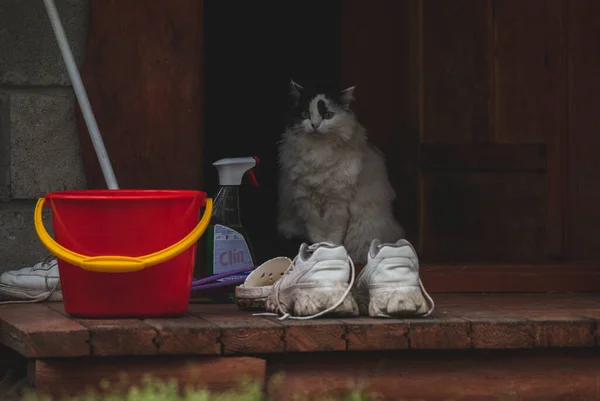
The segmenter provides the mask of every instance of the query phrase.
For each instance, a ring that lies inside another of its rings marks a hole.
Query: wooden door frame
[[[459,292],[551,292],[555,293],[570,292],[589,292],[600,291],[600,263],[562,263],[560,264],[477,264],[422,264],[420,274],[423,282],[428,291],[434,293]]]

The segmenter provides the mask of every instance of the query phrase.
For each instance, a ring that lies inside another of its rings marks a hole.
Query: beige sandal
[[[236,303],[240,309],[247,310],[265,310],[266,300],[269,295],[272,291],[273,284],[279,280],[292,263],[292,260],[286,257],[277,257],[267,261],[258,267],[249,274],[243,284],[236,287],[235,292]]]

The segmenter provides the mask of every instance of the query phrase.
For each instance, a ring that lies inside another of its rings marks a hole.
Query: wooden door
[[[600,167],[599,113],[600,103],[599,56],[597,50],[600,43],[600,4],[594,1],[542,0],[421,0],[365,2],[350,0],[342,2],[342,75],[347,84],[357,84],[357,114],[370,131],[371,139],[386,152],[391,180],[398,194],[397,214],[425,264],[424,275],[440,279],[428,282],[437,290],[528,290],[599,289],[600,233],[599,189]]]
[[[568,54],[567,71],[567,94],[568,136],[565,145],[568,162],[566,200],[567,219],[566,224],[566,253],[569,260],[592,261],[600,261],[600,90],[600,23],[600,2],[592,0],[583,0],[571,1],[565,0]]]
[[[360,66],[345,74],[347,80],[360,80],[357,91],[358,107],[375,143],[386,149],[390,171],[404,211],[399,214],[410,227],[409,238],[418,244],[424,259],[443,262],[557,260],[563,256],[563,225],[564,153],[560,147],[566,132],[566,67],[562,0],[537,1],[503,0],[426,0],[402,2],[384,1],[367,5],[357,1],[345,8],[353,20],[347,22],[346,35],[363,28],[357,39],[376,46],[368,46],[347,41],[345,55],[366,50],[369,67]]]
[[[420,146],[420,247],[425,258],[436,261],[471,262],[544,261],[561,259],[564,255],[563,236],[564,209],[561,197],[565,189],[563,144],[567,128],[566,97],[566,55],[563,0],[536,1],[532,0],[459,0],[421,1],[421,85],[419,142]]]

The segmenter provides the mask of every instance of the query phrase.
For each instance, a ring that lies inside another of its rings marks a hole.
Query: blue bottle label
[[[248,267],[253,267],[253,263],[250,251],[243,235],[236,231],[228,227],[218,224],[214,226],[214,238],[213,271],[215,275]],[[227,277],[218,281],[232,280],[238,278],[247,276],[249,273]]]

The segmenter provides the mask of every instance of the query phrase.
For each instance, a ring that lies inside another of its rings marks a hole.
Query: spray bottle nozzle
[[[212,164],[217,168],[219,176],[219,184],[229,186],[237,186],[241,184],[243,176],[248,173],[251,185],[258,186],[258,183],[252,169],[257,165],[259,161],[258,157],[242,157],[238,158],[232,158],[220,159]]]

